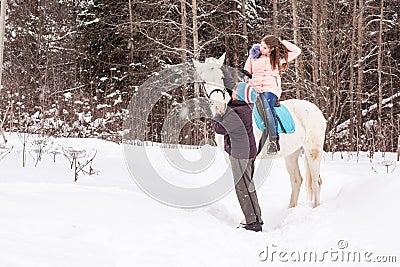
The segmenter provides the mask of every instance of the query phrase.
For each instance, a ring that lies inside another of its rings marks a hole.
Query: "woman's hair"
[[[272,69],[274,70],[278,67],[279,73],[288,69],[288,54],[289,50],[281,42],[276,36],[272,35],[267,35],[260,41],[265,43],[272,50],[270,53],[270,61]],[[286,63],[282,64],[281,63],[280,59],[285,59]]]

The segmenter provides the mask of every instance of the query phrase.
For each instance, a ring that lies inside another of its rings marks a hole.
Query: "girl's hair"
[[[270,53],[270,61],[272,69],[274,70],[278,67],[279,73],[288,69],[288,54],[289,50],[281,42],[276,36],[272,35],[269,35],[264,37],[264,38],[260,41],[265,43],[272,50]],[[286,63],[281,64],[281,59],[285,59]]]

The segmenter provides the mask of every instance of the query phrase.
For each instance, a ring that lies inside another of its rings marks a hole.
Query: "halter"
[[[212,89],[210,93],[207,93],[207,90],[205,88],[205,83],[203,80],[201,83],[200,81],[201,87],[202,91],[203,89],[204,95],[208,98],[206,99],[211,100],[211,98],[212,94],[217,93],[222,93],[224,101],[226,97],[226,93],[228,93],[228,91],[232,92],[234,91],[228,88],[224,88],[222,89],[218,88]]]
[[[219,92],[223,94],[223,98],[225,101],[225,93],[227,92],[227,88],[222,89],[224,90],[217,88],[215,89],[214,89],[208,94],[206,93],[207,98],[210,99],[211,99],[211,95],[214,93],[218,93]]]

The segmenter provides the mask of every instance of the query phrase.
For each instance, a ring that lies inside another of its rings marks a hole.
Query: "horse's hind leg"
[[[308,149],[310,150],[305,150],[306,164],[306,172],[309,195],[309,200],[312,200],[312,197],[314,197],[314,208],[320,205],[320,193],[322,181],[320,177],[320,164],[322,156],[322,150],[316,149]]]
[[[300,149],[295,152],[285,157],[285,162],[286,168],[290,176],[292,190],[289,207],[290,208],[297,206],[298,199],[301,186],[303,179],[301,175],[298,163],[298,159],[302,149]]]

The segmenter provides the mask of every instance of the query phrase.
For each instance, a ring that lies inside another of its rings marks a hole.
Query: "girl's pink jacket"
[[[249,56],[245,64],[244,69],[252,74],[252,78],[251,82],[256,86],[258,93],[267,92],[271,92],[275,94],[279,99],[282,93],[281,84],[281,78],[279,74],[278,68],[272,70],[269,56],[261,55],[260,57],[255,59]],[[289,62],[293,60],[300,55],[301,49],[288,41],[283,40],[282,44],[286,46],[289,51],[288,56],[288,60]],[[285,63],[284,58],[280,63]]]

